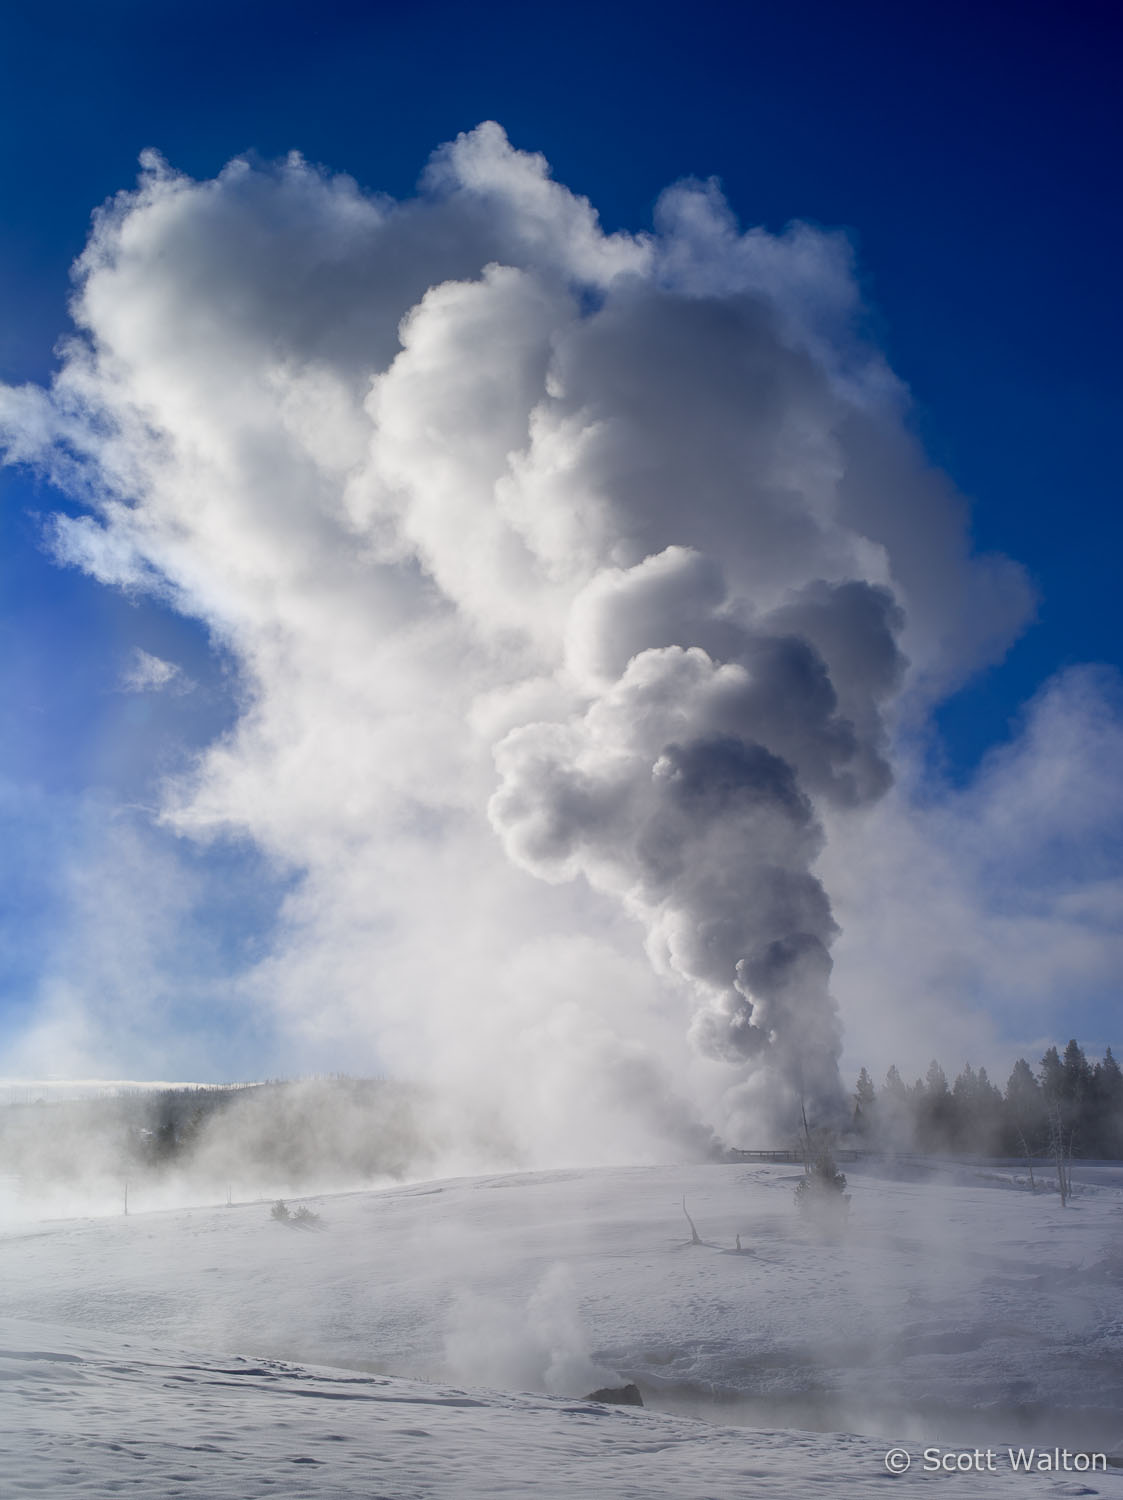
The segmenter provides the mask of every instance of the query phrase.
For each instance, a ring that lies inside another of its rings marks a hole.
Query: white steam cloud
[[[592,1358],[572,1270],[565,1264],[557,1263],[547,1271],[524,1306],[514,1306],[508,1301],[462,1290],[454,1303],[444,1341],[445,1378],[504,1389],[535,1391],[574,1397],[586,1396],[596,1390],[623,1384],[620,1374]]]
[[[166,794],[165,821],[195,839],[245,834],[300,878],[276,944],[250,983],[318,1061],[340,1044],[474,1101],[529,1157],[628,1156],[742,1131],[764,1111],[788,1119],[801,1093],[819,1111],[837,1102],[840,1026],[829,983],[836,922],[819,873],[827,819],[836,838],[889,790],[892,725],[1003,652],[1033,607],[1023,573],[1005,558],[971,556],[963,506],[907,436],[905,393],[854,329],[860,306],[845,239],[808,228],[740,233],[714,184],[682,183],[662,196],[652,234],[603,234],[592,208],[488,123],[438,151],[414,199],[396,204],[293,158],[274,168],[234,161],[214,182],[193,182],[146,154],[140,184],[101,211],[79,268],[73,338],[51,391],[0,389],[0,431],[12,460],[37,462],[84,507],[52,522],[57,557],[125,590],[150,590],[205,623],[242,672],[241,718]]]

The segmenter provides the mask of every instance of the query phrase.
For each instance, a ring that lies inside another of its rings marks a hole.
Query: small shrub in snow
[[[291,1211],[284,1200],[276,1200],[271,1210],[271,1217],[276,1221],[284,1224],[291,1228],[308,1229],[322,1228],[321,1216],[302,1204]]]
[[[795,1192],[796,1203],[800,1210],[822,1223],[837,1225],[845,1223],[848,1217],[851,1199],[846,1192],[846,1177],[838,1168],[831,1150],[829,1140],[824,1134],[815,1138],[811,1132],[806,1132],[805,1173],[797,1185]]]

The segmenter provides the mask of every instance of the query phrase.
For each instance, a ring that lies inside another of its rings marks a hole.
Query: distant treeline
[[[895,1066],[891,1066],[881,1087],[876,1089],[865,1067],[861,1068],[853,1101],[853,1133],[882,1149],[903,1151],[954,1152],[1010,1156],[1055,1156],[1060,1149],[1068,1157],[1123,1159],[1123,1074],[1109,1046],[1102,1059],[1092,1063],[1074,1038],[1061,1055],[1055,1046],[1045,1052],[1036,1073],[1025,1059],[1018,1059],[1002,1091],[992,1083],[985,1069],[966,1065],[951,1084],[939,1062],[932,1061],[925,1077],[907,1085]]]
[[[131,1133],[130,1152],[137,1164],[158,1167],[191,1162],[205,1145],[212,1150],[224,1141],[237,1148],[238,1163],[273,1181],[283,1177],[298,1187],[316,1180],[327,1170],[362,1179],[404,1174],[416,1149],[416,1134],[412,1126],[412,1099],[406,1090],[383,1080],[336,1075],[295,1081],[273,1080],[248,1089],[166,1090],[152,1097],[143,1126]]]
[[[297,1191],[319,1185],[349,1184],[403,1176],[425,1161],[427,1150],[420,1123],[424,1110],[418,1091],[388,1081],[337,1076],[251,1085],[124,1092],[116,1097],[0,1106],[0,1173],[20,1177],[26,1191],[127,1178],[138,1186],[174,1175],[190,1179],[214,1192]]]

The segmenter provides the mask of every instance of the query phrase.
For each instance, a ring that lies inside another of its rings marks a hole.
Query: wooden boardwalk
[[[805,1153],[798,1149],[782,1149],[756,1150],[731,1148],[730,1154],[738,1160],[753,1161],[765,1163],[789,1163],[804,1164]],[[877,1154],[855,1149],[838,1149],[831,1152],[836,1161],[857,1161],[867,1156]]]

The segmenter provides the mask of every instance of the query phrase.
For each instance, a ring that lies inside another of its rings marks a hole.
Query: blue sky
[[[119,0],[104,6],[53,5],[8,15],[1,76],[8,122],[0,177],[5,205],[0,257],[5,299],[0,368],[8,381],[44,377],[66,323],[67,269],[84,244],[91,208],[134,179],[138,150],[152,143],[189,175],[207,176],[247,149],[272,158],[294,148],[381,191],[408,193],[433,145],[487,118],[499,118],[517,145],[544,152],[559,179],[592,198],[608,228],[643,226],[660,189],[680,176],[717,174],[743,220],[779,228],[794,217],[852,230],[875,314],[894,369],[910,384],[928,449],[973,500],[976,538],[1025,562],[1040,586],[1041,618],[1003,665],[942,714],[953,771],[971,764],[1037,682],[1065,661],[1118,660],[1119,451],[1113,436],[1121,390],[1117,352],[1123,333],[1115,260],[1122,214],[1112,179],[1120,126],[1113,62],[1121,25],[1109,6],[961,6],[703,5],[690,18],[643,6],[581,7],[529,16],[524,6],[388,5],[164,5],[156,11]],[[26,557],[27,533],[9,500],[6,524],[22,527],[9,549]]]
[[[986,754],[1008,738],[1026,702],[1052,675],[1078,662],[1121,666],[1119,368],[1119,104],[1116,72],[1121,23],[1108,5],[703,4],[695,7],[319,4],[108,3],[9,8],[0,24],[0,107],[5,115],[0,172],[0,381],[45,381],[67,326],[68,269],[88,237],[90,210],[135,180],[138,152],[154,145],[177,170],[206,179],[241,152],[271,160],[294,148],[371,189],[407,197],[432,149],[486,119],[500,120],[516,148],[544,152],[558,181],[593,201],[607,230],[646,228],[660,190],[683,176],[718,177],[740,221],[779,231],[794,218],[848,230],[856,247],[869,331],[913,395],[912,427],[971,504],[971,528],[980,551],[1000,550],[1025,565],[1039,594],[1039,615],[1005,657],[937,708],[928,766],[936,784],[966,787]],[[159,780],[236,720],[237,671],[200,626],[153,599],[108,588],[46,555],[41,517],[67,503],[25,469],[0,474],[0,627],[6,842],[0,880],[8,911],[0,930],[9,1036],[22,1026],[75,921],[72,875],[81,850],[132,819],[144,840],[166,837],[144,822]],[[293,874],[246,843],[187,857],[205,872],[186,892],[158,965],[190,1065],[200,1072],[253,1071],[272,1022],[229,1010],[248,1038],[232,1059],[213,1056],[215,986],[266,945]],[[135,648],[178,664],[191,693],[127,694],[119,681]],[[1100,992],[1077,1002],[1082,1023],[1112,1041],[1109,1002]]]

